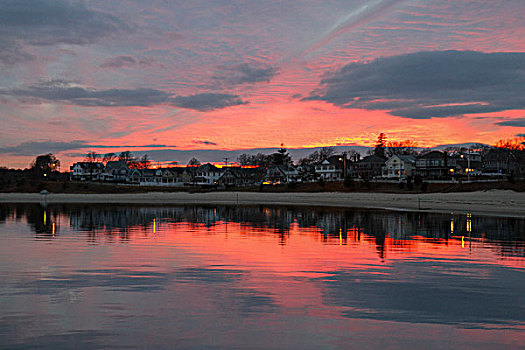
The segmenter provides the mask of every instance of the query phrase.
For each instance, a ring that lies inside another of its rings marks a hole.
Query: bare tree
[[[100,155],[93,151],[91,151],[86,154],[85,160],[87,167],[88,172],[89,170],[89,179],[93,181],[93,174],[98,165],[98,164],[100,160]]]
[[[118,158],[121,160],[125,161],[127,163],[137,160],[135,158],[130,151],[124,151],[120,153]]]
[[[350,162],[358,162],[360,160],[361,154],[358,152],[354,150],[351,150],[347,152],[348,158]]]
[[[91,151],[86,154],[85,161],[90,163],[94,163],[99,161],[100,156],[97,152]]]
[[[334,147],[324,147],[319,150],[317,150],[313,152],[306,157],[299,160],[299,164],[302,165],[309,165],[321,162],[334,155],[335,151]]]
[[[273,156],[271,155],[267,155],[262,153],[258,153],[254,155],[250,155],[245,153],[238,156],[237,161],[238,163],[243,166],[247,165],[251,166],[268,167],[272,162]]]
[[[147,169],[151,166],[151,162],[152,163],[147,154],[146,154],[139,160],[138,164],[139,163],[141,169]]]
[[[409,140],[404,141],[392,141],[387,143],[387,147],[385,149],[385,156],[390,157],[394,155],[407,155],[416,154],[417,142]]]
[[[113,161],[114,161],[118,159],[117,155],[114,153],[107,153],[103,155],[102,162],[106,164],[108,163],[106,162]]]
[[[516,137],[518,138],[508,139],[503,139],[498,141],[495,146],[497,148],[512,150],[524,150],[525,148],[525,137]]]

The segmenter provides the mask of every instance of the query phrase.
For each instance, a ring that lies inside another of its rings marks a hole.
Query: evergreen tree
[[[381,132],[378,136],[376,144],[374,150],[374,155],[384,158],[385,158],[385,148],[387,143],[386,139],[387,140],[386,134],[382,133]]]

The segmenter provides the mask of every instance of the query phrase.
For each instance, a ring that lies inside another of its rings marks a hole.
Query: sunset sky
[[[148,152],[176,150],[229,150],[276,147],[282,143],[289,148],[346,145],[372,145],[379,132],[386,132],[390,140],[412,139],[422,146],[469,142],[495,143],[499,139],[525,135],[525,4],[522,0],[484,0],[466,1],[423,0],[223,1],[114,0],[110,1],[20,0],[0,0],[0,166],[26,167],[37,154],[53,152],[62,160],[63,168],[89,151],[104,153],[126,150]]]

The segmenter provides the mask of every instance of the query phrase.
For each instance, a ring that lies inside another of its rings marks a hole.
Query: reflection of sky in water
[[[0,291],[0,348],[159,348],[335,348],[486,348],[519,347],[525,334],[524,220],[520,219],[366,211],[253,207],[147,207],[55,206],[44,209],[37,206],[4,206],[0,207],[0,277],[3,282]]]

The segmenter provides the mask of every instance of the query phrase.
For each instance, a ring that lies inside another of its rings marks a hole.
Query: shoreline
[[[60,204],[74,203],[85,204],[102,204],[189,205],[209,204],[224,205],[273,205],[379,209],[387,210],[438,213],[449,213],[515,217],[525,218],[525,193],[505,190],[491,190],[472,192],[404,194],[354,192],[350,193],[332,192],[311,193],[299,192],[277,193],[245,192],[215,192],[199,193],[177,192],[156,192],[121,194],[73,194],[51,193],[45,196],[38,193],[0,193],[0,203],[35,203]],[[418,206],[418,195],[421,199],[421,210]]]

